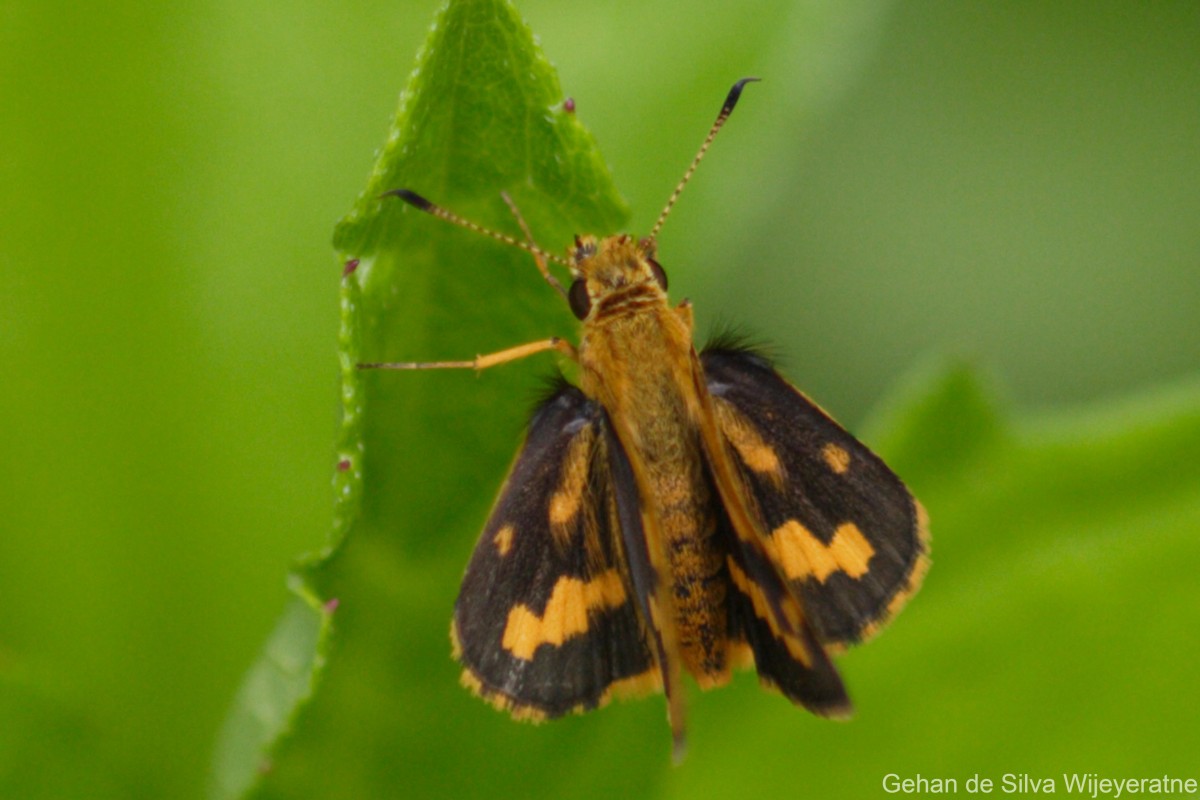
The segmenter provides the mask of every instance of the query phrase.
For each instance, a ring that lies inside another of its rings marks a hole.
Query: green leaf
[[[0,798],[131,797],[145,787],[144,776],[122,770],[113,762],[111,745],[98,736],[98,722],[82,710],[84,706],[57,664],[43,662],[32,664],[12,660],[12,654],[0,650],[0,719],[5,721],[0,727]]]

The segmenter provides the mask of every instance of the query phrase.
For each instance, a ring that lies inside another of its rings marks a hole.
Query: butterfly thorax
[[[595,255],[581,263],[579,272],[587,278],[591,303],[578,350],[583,391],[606,408],[608,419],[628,456],[638,485],[651,560],[669,581],[663,598],[671,605],[683,663],[705,688],[728,678],[726,592],[722,571],[723,557],[715,543],[714,497],[706,474],[698,425],[702,407],[695,378],[690,307],[670,308],[665,292],[654,272],[645,243],[634,243],[624,236],[599,241]]]

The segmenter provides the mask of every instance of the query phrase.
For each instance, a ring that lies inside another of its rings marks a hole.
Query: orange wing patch
[[[800,580],[811,577],[822,583],[834,572],[845,572],[850,578],[859,579],[868,572],[868,562],[876,552],[854,523],[846,522],[839,526],[829,544],[825,545],[795,519],[786,522],[774,531],[767,541],[767,546],[777,563],[782,565],[788,580]]]
[[[761,587],[753,582],[732,558],[727,558],[727,565],[732,582],[736,588],[749,598],[755,615],[767,622],[773,633],[783,641],[791,656],[807,667],[812,665],[812,656],[803,642],[793,635],[778,629],[770,604]],[[788,621],[798,630],[802,623],[802,617],[794,600],[784,605],[784,612],[789,617]],[[745,652],[738,655],[744,659]]]
[[[734,411],[723,401],[714,402],[714,409],[719,420],[720,430],[733,446],[742,462],[752,471],[769,478],[775,485],[782,486],[785,475],[782,463],[776,451],[741,415]]]
[[[526,605],[520,604],[510,609],[501,645],[519,659],[530,660],[541,644],[561,645],[571,637],[585,633],[589,628],[588,611],[617,607],[626,602],[626,592],[618,570],[611,569],[589,581],[568,577],[560,578],[555,584],[543,613],[539,616]]]
[[[587,456],[593,444],[593,435],[585,431],[573,441],[562,463],[564,467],[561,481],[549,502],[549,517],[552,532],[559,541],[564,543],[569,542],[572,532],[569,526],[580,512],[585,496],[589,462]]]
[[[504,526],[497,532],[493,538],[493,542],[496,547],[499,554],[502,557],[506,556],[511,549],[514,532],[514,527],[510,524]]]
[[[551,523],[557,526],[563,526],[573,520],[579,509],[580,494],[576,492],[560,491],[551,498],[549,514]]]
[[[822,455],[827,465],[837,474],[845,474],[849,468],[850,464],[850,455],[844,448],[832,443],[827,443],[822,450]]]

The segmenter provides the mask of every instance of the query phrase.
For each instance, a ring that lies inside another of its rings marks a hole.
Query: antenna
[[[761,79],[752,77],[742,79],[736,82],[730,90],[714,123],[691,164],[676,187],[653,228],[648,238],[654,240],[671,210],[719,131],[734,109],[744,87],[747,83],[759,81]]]
[[[570,263],[562,257],[549,253],[530,241],[522,241],[503,233],[489,229],[462,217],[432,202],[408,189],[395,189],[383,193],[380,198],[395,196],[418,209],[456,225],[484,235],[506,244],[522,249],[534,256],[536,264],[544,279],[561,294],[566,295],[563,287],[547,269],[546,262],[549,261],[570,268]],[[502,193],[502,197],[516,216],[526,236],[530,236],[527,225],[506,193]]]

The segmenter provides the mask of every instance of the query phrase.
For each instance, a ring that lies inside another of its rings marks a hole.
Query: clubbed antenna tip
[[[411,190],[402,188],[388,191],[383,193],[380,198],[392,196],[399,198],[419,209],[430,213],[434,213],[434,205],[429,201]]]
[[[648,238],[652,241],[656,239],[658,233],[677,200],[724,123],[735,107],[746,84],[761,80],[754,77],[748,77],[737,81],[730,90],[714,123],[691,164],[675,189],[659,217]]]

